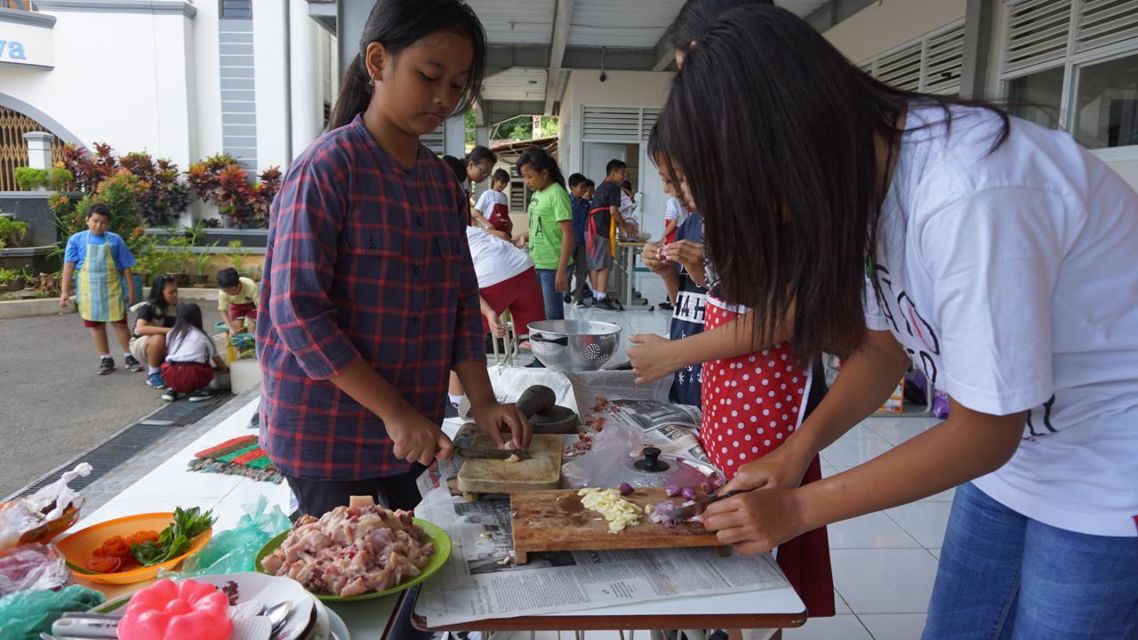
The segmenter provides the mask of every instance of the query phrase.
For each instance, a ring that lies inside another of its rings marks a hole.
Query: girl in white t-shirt
[[[479,285],[479,300],[485,328],[495,339],[505,336],[506,328],[499,318],[505,311],[509,310],[517,335],[528,336],[528,324],[546,319],[543,298],[534,263],[528,252],[515,246],[509,241],[502,238],[493,230],[488,231],[472,224],[467,227],[467,236],[471,255]],[[456,375],[451,372],[448,394],[453,405],[458,406],[465,391]]]
[[[509,210],[508,201],[504,191],[510,185],[510,176],[505,170],[499,169],[494,172],[491,182],[491,188],[481,194],[475,206],[475,213],[474,220],[479,226],[487,230],[494,230],[504,234],[507,239],[512,237],[512,222],[509,216]]]
[[[169,403],[185,395],[191,403],[210,398],[209,385],[214,376],[214,369],[210,365],[210,361],[222,372],[229,371],[226,362],[218,353],[212,340],[203,330],[201,308],[194,302],[178,302],[176,308],[177,321],[166,337],[167,360],[162,365],[162,377],[168,387],[162,398]]]
[[[666,206],[664,214],[665,226],[663,237],[664,237],[664,244],[669,244],[675,241],[676,230],[691,215],[679,197],[669,197]],[[666,192],[669,187],[665,187]]]
[[[743,553],[762,552],[815,527],[911,502],[956,487],[924,638],[1138,638],[1138,225],[1138,195],[1116,173],[1062,132],[1048,130],[995,109],[894,89],[861,72],[805,22],[784,10],[752,2],[723,16],[686,54],[658,124],[672,130],[672,177],[704,215],[707,252],[722,269],[720,287],[727,297],[754,310],[760,339],[786,330],[797,357],[812,358],[824,350],[846,357],[842,372],[822,403],[777,450],[739,469],[727,490],[762,489],[717,502],[705,513],[705,525]],[[800,487],[808,461],[881,406],[909,366],[920,368],[950,399],[950,418],[861,466]]]

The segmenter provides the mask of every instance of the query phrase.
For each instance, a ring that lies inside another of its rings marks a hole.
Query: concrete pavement
[[[144,373],[131,373],[122,366],[122,355],[112,332],[108,331],[117,370],[108,376],[97,376],[98,361],[91,338],[76,313],[61,315],[7,319],[0,319],[0,500],[80,454],[97,446],[127,426],[163,405],[159,392],[146,386]]]

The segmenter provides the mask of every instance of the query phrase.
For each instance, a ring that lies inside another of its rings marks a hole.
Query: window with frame
[[[1001,75],[1003,93],[1013,114],[1047,126],[1068,131],[1086,148],[1097,149],[1138,146],[1138,2],[1133,0],[1009,0],[1004,5],[1004,29],[1002,38]]]
[[[243,19],[247,20],[252,18],[252,0],[219,0],[219,10],[220,18],[225,19]]]

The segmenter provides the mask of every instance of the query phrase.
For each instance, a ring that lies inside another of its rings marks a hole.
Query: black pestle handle
[[[543,385],[533,385],[526,389],[519,398],[516,404],[519,411],[528,419],[538,414],[543,414],[553,408],[556,403],[556,395],[552,389]]]

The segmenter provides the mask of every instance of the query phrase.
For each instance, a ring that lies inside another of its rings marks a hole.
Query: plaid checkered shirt
[[[469,210],[451,170],[423,146],[413,167],[404,169],[382,150],[358,117],[350,124],[325,134],[294,161],[272,206],[257,327],[257,348],[263,374],[261,401],[263,445],[278,469],[288,476],[316,480],[357,480],[393,476],[409,470],[410,464],[396,458],[382,420],[328,381],[361,357],[399,391],[404,399],[433,422],[442,422],[449,370],[460,361],[485,361],[477,284],[465,231]]]

